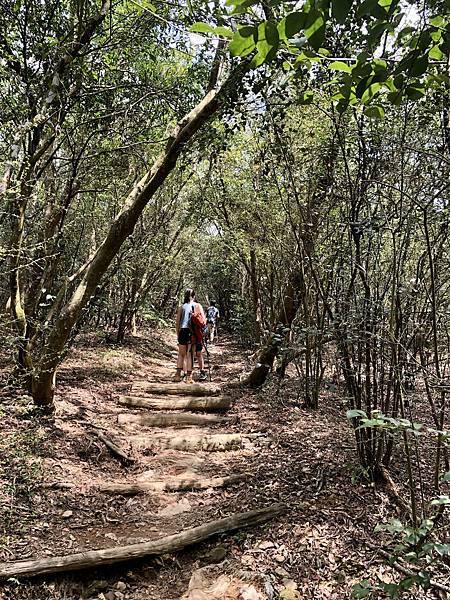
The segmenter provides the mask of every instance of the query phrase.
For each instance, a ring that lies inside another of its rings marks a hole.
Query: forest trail
[[[165,331],[131,339],[123,346],[109,346],[93,336],[81,339],[61,369],[57,414],[54,419],[34,420],[27,398],[15,398],[7,417],[6,429],[11,435],[11,470],[17,469],[18,453],[32,450],[39,471],[28,471],[27,489],[17,488],[14,503],[2,504],[8,543],[0,546],[0,560],[7,561],[64,556],[95,550],[110,549],[157,540],[238,513],[261,509],[282,502],[289,512],[258,526],[225,534],[181,551],[120,565],[30,580],[19,585],[5,585],[5,600],[74,598],[176,600],[183,596],[193,600],[202,588],[209,599],[229,597],[269,600],[278,598],[281,590],[291,587],[297,598],[346,598],[352,583],[366,575],[365,540],[370,538],[372,526],[390,512],[386,496],[350,480],[355,459],[350,429],[343,416],[341,390],[326,385],[319,410],[313,412],[300,408],[296,377],[288,377],[282,385],[273,380],[259,393],[227,388],[227,383],[236,381],[245,367],[245,356],[230,338],[211,348],[212,383],[199,385],[171,384],[176,360],[175,336]]]
[[[17,551],[11,543],[6,559],[44,559],[56,556],[142,543],[151,539],[156,540],[240,511],[245,512],[272,505],[273,501],[262,499],[233,502],[234,496],[242,496],[242,489],[236,489],[236,484],[244,484],[251,476],[246,463],[254,460],[261,445],[267,444],[267,440],[254,423],[240,415],[232,392],[226,391],[226,384],[236,379],[243,366],[242,357],[229,340],[210,347],[210,367],[213,383],[172,384],[177,352],[175,336],[165,333],[164,339],[140,337],[132,340],[128,346],[99,349],[96,340],[88,340],[73,352],[61,372],[61,392],[54,424],[49,419],[47,449],[43,453],[43,478],[37,503],[47,505],[40,523],[33,523],[32,530],[40,530],[41,544],[35,537],[24,552],[17,539]],[[167,582],[136,587],[134,598],[179,598],[188,587],[189,577],[184,576],[173,590],[167,589]],[[36,589],[31,581],[25,588],[36,599]],[[241,581],[244,592],[248,585]]]

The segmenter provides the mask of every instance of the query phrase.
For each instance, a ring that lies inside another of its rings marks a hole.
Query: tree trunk
[[[219,386],[206,383],[202,384],[196,383],[188,385],[183,383],[179,384],[172,384],[156,383],[145,381],[135,381],[132,386],[132,391],[155,395],[169,395],[196,396],[203,397],[216,396],[220,395],[221,389]]]
[[[205,478],[200,478],[193,476],[173,477],[165,480],[129,483],[106,483],[98,485],[99,491],[110,494],[131,495],[135,495],[151,491],[168,491],[172,492],[179,491],[199,490],[211,488],[224,487],[238,483],[248,479],[250,475],[244,474],[238,474],[223,477]]]
[[[258,362],[252,371],[244,381],[243,384],[250,387],[259,387],[263,384],[273,367],[274,361],[285,338],[285,330],[290,328],[296,315],[299,304],[299,299],[295,291],[299,287],[299,279],[302,274],[298,271],[294,271],[291,275],[284,295],[281,309],[279,313],[275,330],[270,336],[266,344],[259,355]]]
[[[181,412],[165,413],[164,412],[153,414],[135,414],[123,413],[118,415],[118,424],[134,424],[155,427],[183,427],[193,425],[201,426],[204,425],[222,423],[229,421],[229,418],[215,415],[204,415],[186,412]]]
[[[240,81],[246,70],[246,63],[242,63],[230,76],[220,89],[210,91],[193,110],[180,120],[170,135],[165,149],[157,159],[151,169],[135,186],[126,200],[123,208],[112,224],[106,237],[89,261],[67,280],[69,285],[79,278],[79,282],[69,299],[56,318],[47,338],[40,343],[38,348],[32,348],[37,359],[33,377],[33,397],[35,402],[52,408],[54,400],[54,384],[56,370],[62,359],[65,347],[74,326],[80,317],[82,310],[93,294],[96,287],[123,243],[132,232],[144,209],[162,185],[175,166],[178,158],[194,135],[218,109],[221,103],[228,94],[236,93],[236,83]]]
[[[125,546],[82,552],[71,555],[52,557],[40,559],[19,561],[10,563],[0,563],[0,578],[4,579],[19,576],[32,576],[66,572],[114,564],[148,556],[154,556],[178,551],[188,546],[198,543],[218,534],[230,531],[246,526],[257,525],[283,513],[285,509],[284,505],[276,504],[265,508],[243,513],[239,513],[187,530],[183,532],[152,541]]]
[[[44,136],[44,123],[51,120],[51,115],[57,115],[54,125],[61,126],[67,113],[61,109],[59,93],[64,86],[64,76],[73,62],[77,59],[90,44],[91,40],[109,12],[111,0],[103,0],[100,11],[83,25],[79,23],[77,32],[71,31],[66,39],[73,39],[64,46],[64,51],[49,69],[41,98],[32,100],[37,104],[36,113],[28,115],[29,123],[19,128],[17,136],[11,150],[11,157],[4,176],[5,190],[9,189],[11,197],[10,208],[11,221],[10,256],[10,278],[11,314],[19,334],[19,347],[18,366],[21,371],[26,374],[32,390],[37,389],[35,402],[47,404],[47,397],[51,386],[40,382],[35,385],[30,374],[34,372],[31,338],[35,330],[35,325],[30,326],[27,320],[21,276],[27,205],[34,191],[37,180],[37,167],[55,140],[54,132]],[[19,158],[19,148],[23,149],[23,155]],[[24,63],[25,70],[29,67]]]
[[[158,398],[143,398],[135,396],[120,396],[118,402],[122,405],[132,407],[137,407],[160,410],[181,410],[186,409],[192,411],[219,412],[224,411],[229,409],[231,405],[231,399],[221,396],[204,397],[190,396],[181,397],[173,396],[169,396]]]
[[[147,436],[129,437],[131,444],[142,449],[173,449],[188,452],[204,451],[206,452],[227,451],[240,448],[244,437],[249,438],[251,434],[244,436],[240,434],[214,434],[194,435],[189,434],[185,435],[179,435],[175,437],[171,437],[152,434]]]

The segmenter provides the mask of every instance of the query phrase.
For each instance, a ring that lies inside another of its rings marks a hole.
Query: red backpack
[[[197,339],[202,339],[204,329],[206,325],[206,320],[202,310],[199,303],[194,303],[192,310],[190,322],[191,329]]]

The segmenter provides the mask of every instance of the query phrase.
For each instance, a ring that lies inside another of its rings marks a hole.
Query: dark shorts
[[[192,338],[192,333],[190,329],[188,328],[182,328],[179,332],[178,339],[178,343],[181,345],[187,345],[191,344]],[[196,349],[196,352],[201,352],[202,350],[202,343],[198,342],[198,340],[197,340],[195,345]]]

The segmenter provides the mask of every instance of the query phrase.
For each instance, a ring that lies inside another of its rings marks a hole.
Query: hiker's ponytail
[[[195,292],[193,289],[189,288],[187,289],[186,290],[184,296],[184,303],[190,303],[195,297]]]

